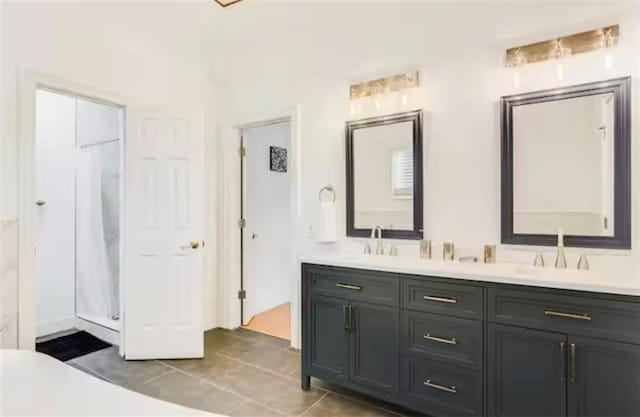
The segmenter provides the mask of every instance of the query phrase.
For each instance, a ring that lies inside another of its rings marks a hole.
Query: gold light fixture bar
[[[403,89],[417,87],[419,84],[419,71],[413,71],[380,79],[374,80],[352,85],[350,87],[350,98],[351,100],[398,91]]]
[[[589,31],[558,38],[511,48],[506,50],[506,67],[512,67],[557,58],[561,56],[573,55],[615,46],[619,37],[619,24]],[[563,52],[561,54],[557,53],[559,49]]]
[[[223,7],[227,7],[234,4],[239,2],[243,0],[215,0],[219,5]]]

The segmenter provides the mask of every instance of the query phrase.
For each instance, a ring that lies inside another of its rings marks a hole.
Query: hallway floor
[[[403,409],[349,392],[314,379],[310,392],[302,391],[300,387],[300,353],[288,347],[289,341],[242,329],[231,331],[215,329],[205,333],[205,359],[126,361],[118,356],[116,348],[111,348],[92,353],[72,360],[67,363],[85,372],[107,381],[147,395],[193,408],[237,417],[283,416],[334,417],[341,416],[390,417],[414,414]]]
[[[254,316],[244,328],[253,331],[277,337],[283,339],[290,340],[290,317],[291,303],[286,303],[271,309],[263,312]]]

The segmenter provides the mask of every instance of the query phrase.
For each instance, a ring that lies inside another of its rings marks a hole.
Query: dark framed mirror
[[[347,237],[369,237],[376,226],[381,226],[383,238],[406,239],[421,239],[423,235],[423,185],[422,110],[346,122]]]
[[[556,246],[558,230],[563,230],[565,246],[592,248],[631,249],[631,77],[626,77],[575,86],[501,97],[501,134],[502,146],[501,185],[501,239],[504,244]]]

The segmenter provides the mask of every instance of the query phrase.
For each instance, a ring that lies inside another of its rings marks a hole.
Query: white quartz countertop
[[[542,268],[520,264],[506,263],[491,264],[450,262],[398,256],[394,257],[382,255],[356,255],[336,252],[299,255],[299,262],[304,263],[363,269],[466,280],[572,290],[625,295],[640,296],[640,277],[626,277],[612,276],[594,271],[582,271],[574,269],[566,269]]]

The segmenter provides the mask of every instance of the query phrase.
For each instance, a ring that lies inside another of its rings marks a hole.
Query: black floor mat
[[[79,332],[36,344],[36,351],[49,355],[61,361],[66,361],[100,350],[111,347],[111,345],[99,339],[84,331]]]

